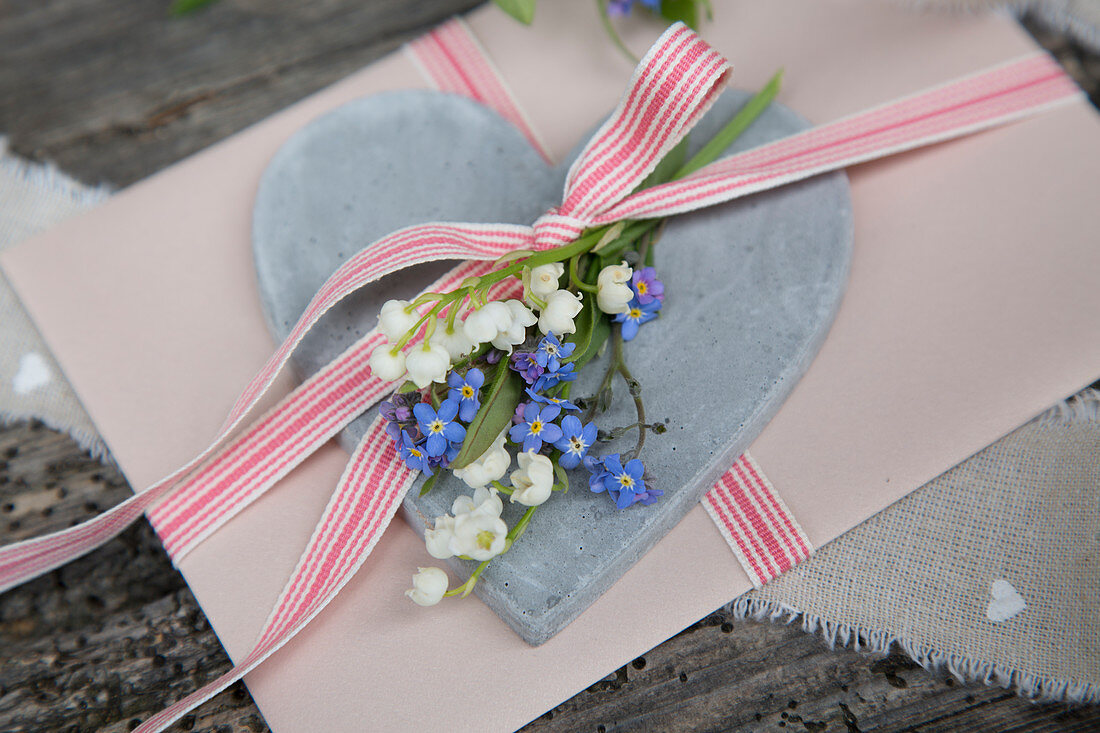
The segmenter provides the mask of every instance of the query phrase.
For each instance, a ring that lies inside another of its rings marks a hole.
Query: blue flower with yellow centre
[[[572,415],[567,415],[561,419],[562,437],[553,444],[562,454],[558,462],[564,469],[572,469],[579,465],[590,447],[596,442],[597,434],[597,427],[593,421],[583,425],[580,419]]]
[[[523,422],[513,426],[509,431],[509,438],[516,443],[522,443],[523,451],[539,451],[544,443],[553,443],[562,437],[562,429],[552,422],[560,414],[561,410],[557,405],[548,405],[541,408],[535,402],[528,402],[524,408],[523,415]]]
[[[656,276],[656,270],[651,267],[645,267],[639,270],[634,271],[631,282],[631,286],[640,304],[647,304],[654,300],[664,301],[664,285]]]
[[[594,492],[606,491],[615,500],[617,508],[624,509],[636,502],[651,504],[664,492],[657,490],[647,490],[644,478],[645,467],[642,461],[636,458],[629,461],[624,466],[620,460],[619,454],[613,454],[601,459],[586,457],[584,461],[585,466],[590,472],[590,489]]]
[[[406,431],[402,431],[400,439],[396,441],[396,447],[399,455],[410,469],[424,472],[430,476],[433,472],[425,447],[422,443],[418,445],[416,441]]]
[[[451,443],[460,444],[466,437],[466,428],[454,421],[459,411],[459,405],[457,401],[448,398],[440,406],[438,410],[434,409],[428,403],[421,403],[414,406],[413,411],[422,432],[426,437],[425,443],[427,455],[432,458],[444,455]]]
[[[638,299],[634,297],[628,305],[628,310],[624,313],[616,314],[614,320],[620,323],[623,341],[630,341],[636,336],[641,325],[655,319],[662,305],[661,301],[655,299],[643,305]]]
[[[561,367],[561,359],[569,357],[576,349],[575,343],[563,344],[554,334],[549,334],[540,341],[534,356],[537,364],[550,372],[558,372]]]
[[[468,424],[476,415],[480,407],[479,392],[484,383],[484,374],[479,368],[470,368],[464,376],[452,371],[448,376],[448,384],[450,388],[447,399],[457,401],[459,405],[459,419]]]

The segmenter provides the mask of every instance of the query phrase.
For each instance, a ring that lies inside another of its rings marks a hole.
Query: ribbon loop
[[[661,36],[640,63],[616,109],[594,135],[570,169],[566,182],[561,213],[591,222],[631,193],[657,165],[664,156],[681,141],[720,95],[730,72],[730,63],[683,23],[675,23]]]

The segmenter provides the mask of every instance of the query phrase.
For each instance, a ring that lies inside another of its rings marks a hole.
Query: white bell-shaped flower
[[[503,503],[499,496],[499,492],[495,489],[481,487],[474,490],[473,497],[461,495],[455,499],[452,505],[452,513],[457,519],[464,515],[476,513],[492,516],[499,517],[503,510]]]
[[[412,349],[406,357],[405,362],[409,379],[413,381],[419,389],[423,389],[433,382],[445,383],[451,362],[450,356],[445,348],[437,344],[428,342]]]
[[[526,328],[536,323],[537,319],[533,312],[520,301],[515,299],[504,302],[508,309],[511,321],[508,327],[500,331],[496,337],[491,340],[494,347],[510,354],[514,346],[521,344],[526,340]]]
[[[372,352],[369,361],[369,365],[373,375],[385,381],[396,381],[404,377],[406,372],[406,358],[404,353],[399,351],[395,355],[391,350],[393,346],[389,343],[383,343]]]
[[[378,328],[389,341],[399,341],[415,325],[419,318],[416,314],[408,312],[409,301],[392,299],[385,302],[381,308],[378,323]]]
[[[549,458],[533,451],[527,451],[517,455],[518,470],[512,472],[510,478],[513,488],[512,501],[528,506],[537,506],[545,502],[551,496],[554,479],[554,470],[553,465]]]
[[[446,559],[453,556],[453,552],[449,549],[451,540],[453,538],[454,518],[449,515],[443,515],[436,518],[433,528],[425,529],[425,542],[428,553],[438,559]]]
[[[528,277],[530,291],[537,297],[544,299],[558,289],[559,281],[565,270],[563,262],[555,262],[534,267],[530,269]]]
[[[505,447],[505,432],[502,432],[485,453],[464,467],[453,470],[453,474],[462,480],[470,487],[475,489],[484,488],[493,481],[498,481],[504,476],[511,464],[511,458]]]
[[[406,590],[405,595],[420,606],[431,606],[437,604],[443,597],[447,590],[449,580],[445,572],[437,567],[428,567],[426,568],[418,568],[418,573],[413,576],[413,588]]]
[[[633,273],[632,269],[623,261],[621,265],[611,265],[603,268],[597,277],[597,305],[601,311],[610,314],[627,313],[629,303],[634,297],[634,293],[629,284]]]
[[[469,339],[461,322],[456,323],[453,329],[448,329],[447,318],[438,318],[430,342],[443,347],[448,353],[452,362],[456,362],[470,353],[474,347],[474,343]]]
[[[468,315],[463,325],[465,335],[475,345],[492,341],[502,330],[506,330],[511,324],[513,319],[510,310],[502,301],[491,301]]]
[[[487,512],[475,511],[467,513],[461,513],[455,517],[455,524],[450,549],[457,555],[465,556],[478,561],[488,560],[502,553],[506,548],[507,524],[499,517]]]
[[[578,296],[568,290],[557,290],[549,295],[546,299],[547,305],[541,311],[538,321],[539,330],[545,335],[554,334],[558,336],[569,333],[575,333],[576,329],[574,319],[580,312],[582,308],[582,302]]]

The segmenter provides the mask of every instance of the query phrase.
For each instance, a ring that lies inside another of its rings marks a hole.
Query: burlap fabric
[[[104,458],[107,453],[93,425],[5,278],[0,272],[0,422],[24,419],[38,419],[53,428],[67,432],[83,447],[97,457]],[[106,189],[83,186],[51,167],[29,164],[7,153],[5,140],[0,137],[0,251],[97,204],[109,196]]]
[[[815,556],[763,588],[745,595],[730,604],[738,615],[800,623],[808,631],[822,633],[829,642],[885,651],[895,644],[924,666],[946,668],[961,678],[1002,685],[1032,697],[1100,702],[1100,392],[1090,389],[1025,425],[818,551]],[[1015,590],[1015,607],[993,597],[993,583]],[[1001,618],[1021,605],[1027,605],[1006,620]]]

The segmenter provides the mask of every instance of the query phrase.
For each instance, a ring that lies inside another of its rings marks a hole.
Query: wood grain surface
[[[0,0],[0,134],[9,135],[12,150],[34,160],[51,161],[83,181],[125,186],[231,134],[361,67],[448,16],[477,4],[466,0],[228,0],[180,20],[168,17],[166,0]],[[922,669],[902,656],[831,650],[817,637],[788,626],[735,621],[715,613],[529,724],[529,731],[719,731],[752,730],[839,731],[1100,731],[1100,708],[1030,703],[1002,689],[970,684]],[[231,666],[201,610],[144,521],[92,554],[0,597],[0,731],[130,731],[144,718],[211,680]],[[89,458],[70,439],[33,422],[0,427],[0,542],[7,543],[86,520],[130,494],[120,471]],[[246,689],[239,683],[184,718],[175,730],[223,732],[268,730]],[[1065,39],[1028,24],[1096,100],[1100,87],[1100,60]]]

